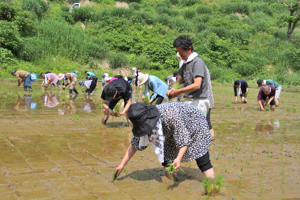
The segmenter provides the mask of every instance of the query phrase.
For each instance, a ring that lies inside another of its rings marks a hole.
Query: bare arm
[[[179,169],[182,158],[185,153],[187,149],[187,146],[182,146],[184,147],[181,147],[177,156],[177,157],[173,162],[173,163],[175,166],[176,170]]]
[[[261,110],[265,110],[263,105],[260,100],[258,102],[260,106]]]
[[[168,95],[172,98],[176,97],[181,94],[183,93],[187,93],[192,92],[196,90],[200,89],[202,81],[202,77],[195,77],[194,79],[194,83],[186,87],[179,89],[171,90],[170,95]],[[180,81],[183,81],[183,78],[179,76],[178,81],[178,82],[183,83]]]
[[[121,162],[117,168],[116,167],[115,174],[119,174],[123,169],[124,167],[131,158],[133,157],[137,150],[132,147],[134,146],[130,145],[125,154]]]
[[[127,112],[131,104],[131,99],[129,99],[126,104],[125,107],[121,113],[120,111],[120,116],[121,116]]]

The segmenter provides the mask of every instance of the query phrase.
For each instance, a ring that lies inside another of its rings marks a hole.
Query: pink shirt
[[[119,79],[114,77],[110,79],[109,82],[110,83],[113,81]]]
[[[56,74],[52,73],[47,73],[49,74],[46,74],[48,81],[50,81],[54,84],[56,84],[59,79],[59,78]]]

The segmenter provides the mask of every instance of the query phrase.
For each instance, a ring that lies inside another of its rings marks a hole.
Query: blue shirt
[[[158,77],[151,75],[149,75],[148,80],[148,86],[151,91],[153,91],[153,96],[152,94],[151,98],[154,99],[158,96],[157,95],[163,96],[161,97],[167,98],[166,93],[168,90],[168,85],[160,79]]]
[[[90,76],[95,76],[95,74],[91,72],[87,72],[87,75]]]

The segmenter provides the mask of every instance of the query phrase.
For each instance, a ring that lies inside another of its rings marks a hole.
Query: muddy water
[[[127,126],[125,117],[116,118],[110,118],[106,126],[101,125],[101,118],[102,112],[99,108],[101,91],[97,90],[91,98],[81,94],[69,97],[67,91],[49,90],[44,92],[39,86],[41,82],[33,82],[33,93],[22,92],[22,88],[16,86],[16,81],[2,80],[0,86],[0,171],[0,183],[1,199],[203,199],[204,190],[201,182],[203,178],[197,167],[195,162],[183,163],[182,167],[187,174],[179,173],[179,183],[172,184],[166,177],[152,149],[149,148],[142,152],[138,152],[127,165],[121,175],[112,184],[111,180],[114,169],[120,162],[129,144],[132,135],[131,128]],[[212,110],[211,117],[216,136],[216,140],[212,143],[210,153],[216,174],[222,174],[225,182],[218,199],[245,199],[262,198],[267,199],[300,198],[300,161],[299,148],[300,132],[299,93],[287,92],[283,91],[280,98],[280,107],[273,111],[260,112],[256,100],[258,88],[250,88],[250,94],[248,98],[248,104],[234,104],[232,86],[214,85],[215,108]],[[139,100],[140,91],[135,93],[135,100]],[[229,107],[224,106],[226,102],[232,103]]]

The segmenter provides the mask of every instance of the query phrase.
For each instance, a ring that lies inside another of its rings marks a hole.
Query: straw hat
[[[138,75],[138,85],[142,85],[147,81],[149,77],[149,73],[144,73],[146,74],[140,73]]]

